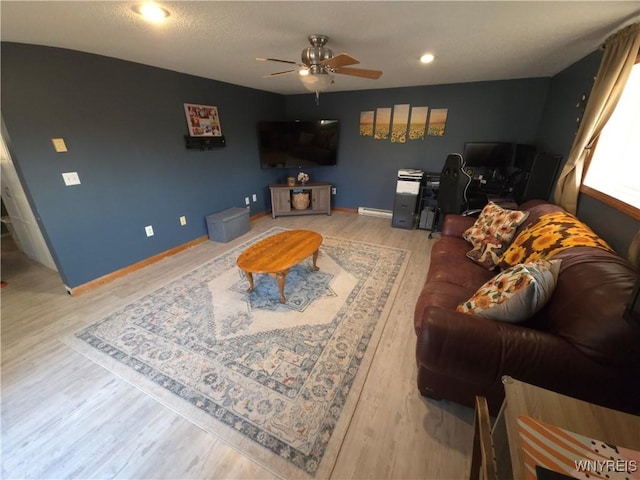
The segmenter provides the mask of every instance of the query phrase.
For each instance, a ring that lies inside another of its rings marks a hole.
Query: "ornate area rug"
[[[70,336],[63,338],[65,342],[227,443],[277,475],[287,478],[313,477],[324,478],[330,475],[409,257],[409,251],[325,236],[318,257],[319,271],[313,271],[310,258],[292,269],[286,280],[287,304],[281,304],[276,280],[268,275],[255,275],[255,290],[247,294],[248,283],[235,263],[240,253],[252,243],[284,230],[277,227],[204,264],[179,278]]]

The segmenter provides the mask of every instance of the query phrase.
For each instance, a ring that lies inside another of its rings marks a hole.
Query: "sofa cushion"
[[[611,252],[591,247],[573,247],[555,255],[554,259],[562,260],[561,268],[554,294],[550,301],[537,315],[537,320],[545,331],[562,338],[589,358],[601,364],[625,368],[632,367],[640,370],[640,331],[622,318],[625,307],[629,301],[634,285],[638,280],[638,274],[633,270],[628,262]]]
[[[517,265],[500,273],[480,287],[472,297],[457,306],[457,311],[464,313],[471,313],[495,320],[510,322],[520,322],[528,319],[545,305],[550,298],[555,287],[561,261],[538,260],[530,263]]]
[[[468,295],[461,298],[452,306],[454,308],[461,301],[466,298],[472,293],[481,285],[493,277],[493,273],[471,261],[465,256],[469,248],[469,244],[461,238],[451,237],[442,237],[432,246],[430,264],[427,279],[428,283],[438,282],[459,285],[468,290]]]
[[[454,310],[460,302],[470,297],[477,289],[481,285],[492,277],[493,273],[469,260],[465,255],[469,247],[468,243],[460,237],[443,236],[434,243],[430,255],[430,265],[426,280],[415,307],[414,326],[417,334],[423,329],[422,320],[426,318],[424,309],[430,306],[436,306],[444,308],[450,311]]]
[[[571,214],[564,212],[555,212],[541,215],[538,221],[530,225],[521,231],[502,256],[498,263],[499,267],[503,269],[518,264],[540,259],[549,259],[558,253],[573,247],[583,246],[600,248],[607,251],[613,252],[606,242],[598,237],[591,229]]]
[[[489,270],[495,268],[497,261],[511,241],[518,226],[524,222],[529,214],[525,211],[511,210],[505,209],[490,201],[483,209],[474,224],[463,233],[463,238],[472,244],[473,249],[467,256]]]

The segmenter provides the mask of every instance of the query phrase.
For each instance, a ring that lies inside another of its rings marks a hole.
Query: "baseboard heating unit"
[[[372,208],[366,207],[358,207],[358,215],[372,216],[384,218],[389,218],[389,219],[393,217],[392,211]]]

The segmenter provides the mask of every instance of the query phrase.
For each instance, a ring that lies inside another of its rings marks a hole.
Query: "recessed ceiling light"
[[[151,22],[158,23],[162,22],[166,18],[170,15],[169,11],[168,11],[153,3],[146,3],[133,8],[137,13],[141,15],[147,20]]]
[[[431,63],[434,59],[435,58],[433,54],[427,53],[429,54],[425,54],[420,57],[420,62],[423,63],[428,64],[426,63]]]

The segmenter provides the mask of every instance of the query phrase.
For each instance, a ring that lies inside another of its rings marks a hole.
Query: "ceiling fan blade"
[[[269,77],[281,75],[291,73],[297,72],[297,70],[289,70],[285,71],[277,72],[262,76],[264,77],[262,78],[267,78]]]
[[[348,75],[355,76],[372,79],[378,79],[382,76],[383,72],[379,70],[372,70],[357,68],[345,67],[334,69],[335,73]]]
[[[256,60],[261,61],[270,61],[284,63],[296,65],[298,65],[298,63],[293,61],[284,60],[272,58],[270,58],[256,57]]]
[[[357,64],[360,63],[357,59],[345,53],[341,53],[321,62],[321,65],[326,66],[333,69],[336,69],[344,66]]]

